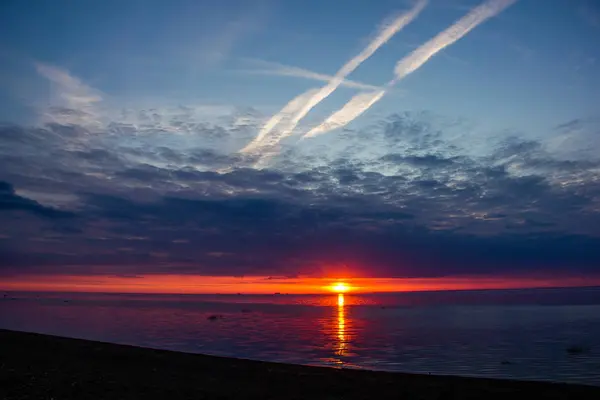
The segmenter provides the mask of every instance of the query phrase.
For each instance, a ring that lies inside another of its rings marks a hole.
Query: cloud
[[[0,222],[0,255],[2,271],[67,273],[75,268],[86,273],[140,275],[168,271],[174,273],[228,275],[321,275],[331,263],[344,262],[359,269],[362,275],[419,277],[507,271],[591,271],[600,259],[597,227],[600,213],[600,161],[590,145],[600,126],[597,119],[581,117],[556,126],[543,142],[507,137],[490,139],[480,152],[469,149],[478,132],[427,112],[394,114],[367,128],[344,132],[328,139],[327,149],[305,142],[280,154],[264,169],[247,168],[256,160],[238,152],[262,127],[263,116],[255,110],[207,105],[125,109],[104,106],[96,109],[102,123],[94,128],[98,135],[86,135],[89,126],[85,120],[60,120],[37,127],[0,125]],[[67,93],[97,93],[84,82],[56,70],[48,74]],[[65,97],[65,107],[87,107],[86,96]],[[378,92],[368,92],[361,98],[370,103]]]
[[[168,135],[180,135],[195,136],[195,132],[202,131],[205,135],[196,139],[206,142],[214,141],[215,137],[223,133],[217,125],[226,119],[238,133],[228,144],[237,151],[255,135],[255,126],[264,121],[264,116],[251,107],[234,107],[222,104],[180,104],[163,100],[155,102],[144,99],[137,99],[134,103],[121,101],[100,92],[66,70],[61,68],[44,64],[36,64],[37,72],[52,83],[51,97],[37,109],[39,115],[38,126],[47,134],[55,133],[54,129],[43,130],[48,127],[61,126],[60,133],[64,134],[68,131],[71,138],[69,146],[82,146],[84,142],[92,140],[90,133],[104,133],[108,140],[117,140],[118,135],[126,135],[133,132],[154,137],[161,136],[164,141]],[[134,139],[130,145],[136,144]],[[63,129],[67,126],[72,128]]]
[[[394,71],[395,77],[385,86],[391,87],[408,75],[418,69],[437,53],[458,40],[482,23],[498,14],[508,7],[516,2],[516,0],[489,0],[474,9],[451,26],[397,62]],[[359,94],[353,97],[342,109],[335,112],[322,124],[309,131],[304,137],[309,137],[325,133],[332,129],[336,129],[345,126],[366,111],[374,104],[384,96],[385,92],[370,94]]]
[[[0,212],[13,211],[26,211],[45,218],[60,218],[69,217],[73,215],[72,213],[59,210],[41,205],[37,202],[21,196],[17,195],[12,185],[6,182],[0,181]]]
[[[295,77],[326,82],[330,81],[335,78],[330,75],[315,72],[302,68],[261,60],[253,59],[249,61],[263,68],[261,69],[252,69],[238,70],[238,71],[250,74],[256,74],[273,75]],[[381,89],[377,86],[345,79],[341,81],[340,85],[350,88],[372,90]]]
[[[241,3],[234,10],[225,4],[219,5],[209,5],[197,3],[186,5],[179,8],[177,22],[171,26],[165,34],[161,35],[163,40],[156,40],[153,44],[152,52],[140,57],[142,53],[138,52],[124,54],[115,60],[122,68],[123,62],[133,62],[132,69],[135,75],[132,79],[139,79],[139,73],[143,74],[159,66],[158,73],[166,66],[177,69],[178,73],[187,75],[187,79],[194,80],[207,71],[221,66],[254,35],[265,28],[271,11],[268,2],[260,0],[249,4]],[[152,79],[157,75],[153,74],[148,79]]]
[[[398,32],[415,19],[427,4],[427,0],[418,0],[411,10],[396,17],[389,23],[383,26],[375,37],[358,55],[354,57],[341,67],[327,85],[317,89],[312,89],[298,96],[285,106],[283,110],[274,116],[267,124],[268,129],[263,129],[258,137],[241,151],[243,153],[254,151],[263,145],[262,142],[268,134],[269,145],[275,144],[290,134],[301,120],[317,105],[337,89],[343,81],[345,77],[351,73],[388,41]],[[275,121],[282,118],[279,114],[288,108],[291,102],[296,102],[301,100],[304,102],[298,110],[295,110],[287,122],[284,128],[271,134],[276,124]]]
[[[98,107],[103,98],[100,92],[88,86],[79,79],[73,76],[66,70],[46,64],[38,63],[36,67],[37,72],[46,78],[53,84],[52,91],[52,97],[49,104],[45,106],[42,112],[42,123],[53,123],[77,125],[92,128],[96,128],[101,124],[100,119],[100,114]]]
[[[73,147],[79,127],[53,124],[42,127],[0,126],[0,179],[6,183],[0,186],[1,220],[0,271],[68,273],[145,275],[151,273],[288,276],[323,274],[329,264],[346,263],[360,275],[416,277],[559,271],[591,272],[600,261],[598,227],[600,220],[600,162],[590,156],[569,158],[540,142],[509,136],[491,140],[483,152],[470,153],[471,136],[480,135],[430,114],[406,112],[391,115],[368,128],[344,132],[331,138],[328,149],[299,146],[290,149],[266,169],[247,168],[230,143],[240,134],[234,118],[223,118],[218,126],[200,124],[184,136],[155,130],[150,123],[162,124],[166,117],[150,119],[147,125],[118,131],[107,130]],[[594,132],[595,119],[583,118],[563,123],[547,136],[560,136],[565,129]],[[60,203],[60,210],[44,204],[60,193],[78,200]],[[215,172],[226,164],[232,166],[228,172]],[[18,193],[37,195],[38,202]],[[456,130],[466,135],[456,141]]]

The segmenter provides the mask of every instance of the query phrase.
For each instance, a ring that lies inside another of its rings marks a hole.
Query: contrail
[[[278,63],[260,60],[250,60],[264,68],[258,69],[248,69],[236,70],[239,72],[249,74],[276,75],[294,77],[319,81],[324,82],[328,82],[335,78],[331,75],[323,74],[294,66],[290,66]],[[379,90],[381,87],[351,80],[343,80],[340,86],[344,86],[351,88],[366,90]]]
[[[438,52],[448,46],[454,43],[480,24],[498,14],[518,0],[488,0],[471,11],[448,28],[397,62],[394,71],[395,77],[385,87],[390,88],[405,77],[419,68]],[[330,115],[322,124],[314,128],[304,135],[302,139],[315,136],[346,125],[366,111],[374,104],[384,96],[385,90],[381,92],[360,93],[354,97],[339,110]]]
[[[390,86],[397,82],[420,67],[439,51],[460,39],[484,21],[497,15],[517,1],[518,0],[490,0],[474,9],[450,27],[413,52],[410,56],[403,59],[397,63],[394,71],[396,76],[394,80],[390,82]]]
[[[302,137],[308,137],[315,136],[346,125],[356,118],[383,97],[385,90],[381,90],[374,92],[368,92],[360,93],[355,96],[339,110],[331,115],[327,120],[320,125],[314,128]]]
[[[291,118],[285,129],[281,130],[274,134],[269,138],[271,142],[277,143],[283,138],[289,135],[295,128],[302,118],[306,116],[310,110],[326,98],[340,86],[346,76],[355,70],[358,66],[372,55],[376,50],[387,42],[399,31],[415,19],[427,4],[428,0],[419,0],[412,9],[406,13],[400,15],[382,29],[379,33],[369,44],[366,48],[340,68],[328,84],[318,89],[311,89],[297,97],[287,104],[282,111],[289,107],[292,102],[307,99],[300,108]],[[263,128],[255,140],[245,147],[241,152],[248,152],[262,145],[260,142],[269,134],[282,118],[278,115],[282,113],[281,112],[271,118]]]
[[[314,88],[292,99],[281,111],[270,118],[261,129],[259,133],[255,139],[241,150],[239,151],[245,153],[255,150],[259,147],[263,146],[268,135],[277,125],[283,121],[289,126],[289,122],[293,115],[295,113],[300,110],[303,105],[316,93],[318,89]]]

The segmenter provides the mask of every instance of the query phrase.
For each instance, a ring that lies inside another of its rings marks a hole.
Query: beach
[[[177,399],[433,399],[505,399],[509,396],[523,395],[532,398],[563,399],[600,399],[600,387],[579,385],[397,373],[293,365],[192,354],[5,330],[0,330],[0,398],[8,400],[23,399],[124,399],[156,398]]]

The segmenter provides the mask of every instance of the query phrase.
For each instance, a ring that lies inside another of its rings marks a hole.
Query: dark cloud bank
[[[457,141],[455,132],[468,128],[456,123],[442,123],[424,114],[402,113],[360,130],[345,130],[296,146],[288,142],[263,170],[252,168],[252,158],[243,158],[236,153],[256,132],[256,126],[235,124],[225,119],[214,125],[171,120],[171,126],[187,124],[186,133],[166,132],[151,125],[141,127],[112,123],[93,133],[79,126],[51,125],[36,128],[10,125],[0,126],[0,274],[54,273],[117,274],[174,273],[224,275],[273,275],[320,274],[331,265],[345,264],[366,276],[405,277],[433,277],[473,274],[557,273],[596,274],[600,269],[600,164],[587,146],[552,152],[540,141],[523,139],[521,134],[488,135],[477,148],[466,133]],[[593,134],[595,127],[591,121],[577,120],[558,126],[552,135],[570,138],[571,126],[585,124]]]

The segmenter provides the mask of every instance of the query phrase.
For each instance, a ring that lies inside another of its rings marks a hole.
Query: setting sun
[[[333,291],[337,293],[343,293],[349,291],[350,289],[349,285],[343,282],[336,282],[329,288]]]

